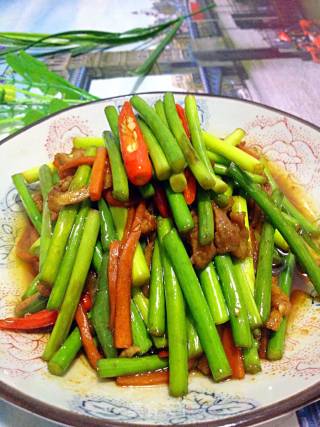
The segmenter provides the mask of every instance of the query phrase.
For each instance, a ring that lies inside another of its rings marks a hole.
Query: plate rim
[[[110,426],[108,425],[124,426],[129,424],[125,421],[117,421],[99,418],[91,417],[57,407],[41,401],[26,394],[5,383],[0,378],[0,398],[9,403],[35,415],[43,418],[64,424],[67,420],[69,426],[76,427],[82,427],[84,422],[86,426],[91,427]],[[192,425],[204,425],[212,427],[224,426],[227,427],[238,426],[243,427],[273,419],[285,415],[313,402],[320,398],[319,388],[320,384],[320,380],[302,391],[272,404],[235,416],[210,421],[204,420],[197,422],[192,422]],[[320,133],[320,127],[306,120],[295,115],[259,102],[244,99],[225,96],[202,93],[181,91],[170,91],[176,95],[180,95],[184,96],[190,94],[200,98],[213,98],[249,104],[278,113],[293,119],[314,130]],[[132,94],[127,94],[109,97],[84,103],[79,105],[74,105],[42,118],[6,137],[0,141],[0,146],[4,145],[20,134],[54,117],[67,111],[85,107],[92,104],[106,102],[122,98],[128,98],[134,95],[162,95],[166,91],[154,91]],[[148,426],[148,424],[137,424],[137,426]],[[157,424],[157,426],[166,426],[163,424]]]

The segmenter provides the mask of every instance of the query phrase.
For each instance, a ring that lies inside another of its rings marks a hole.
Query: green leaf
[[[26,126],[46,116],[47,114],[42,110],[40,110],[30,109],[25,115],[23,119],[23,122],[25,126]]]
[[[45,64],[29,55],[26,52],[22,51],[18,54],[10,54],[6,55],[6,61],[11,68],[28,82],[32,83],[32,86],[42,88],[43,83],[49,85],[49,93],[52,94],[61,93],[66,97],[72,99],[79,99],[83,98],[92,100],[93,99],[99,99],[91,95],[86,91],[76,87],[57,74],[49,70]]]
[[[135,70],[133,74],[140,76],[136,82],[133,89],[133,93],[135,93],[147,74],[148,74],[157,60],[168,44],[170,44],[172,40],[181,26],[184,19],[180,18],[167,33],[163,39],[162,39],[158,45],[152,52],[142,65]]]
[[[49,47],[55,47],[59,46],[63,47],[72,54],[79,55],[78,51],[86,45],[86,50],[90,48],[88,45],[92,44],[91,50],[100,49],[107,49],[114,46],[131,43],[148,39],[153,37],[160,33],[167,28],[173,25],[180,19],[184,20],[191,16],[197,15],[215,7],[214,3],[207,6],[192,13],[187,14],[177,18],[169,20],[157,25],[146,27],[142,27],[134,28],[124,32],[113,32],[89,30],[76,30],[68,31],[52,34],[45,34],[9,32],[0,32],[0,44],[6,48],[0,53],[0,57],[10,53],[18,52],[20,50],[27,50],[32,48],[37,50]],[[39,56],[49,54],[42,52],[34,52]]]
[[[48,109],[48,114],[52,114],[56,112],[64,109],[68,107],[69,105],[68,103],[60,99],[53,99],[50,103]]]

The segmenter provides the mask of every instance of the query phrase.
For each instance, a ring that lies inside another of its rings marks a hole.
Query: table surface
[[[317,83],[320,69],[320,65],[312,61],[292,46],[282,46],[279,50],[278,30],[271,28],[257,28],[251,22],[247,26],[251,28],[239,28],[231,14],[240,11],[238,2],[229,0],[216,0],[215,19],[207,19],[207,23],[196,20],[185,23],[182,34],[162,56],[154,73],[142,82],[139,91],[151,91],[156,87],[162,90],[179,90],[205,92],[250,99],[287,111],[320,126],[320,87]],[[30,0],[26,11],[22,13],[26,4],[24,0],[1,0],[1,31],[28,31],[50,33],[74,29],[92,29],[114,31],[123,31],[133,27],[150,25],[161,19],[169,19],[175,11],[185,12],[185,2],[181,0],[172,1],[132,0],[116,1],[91,0],[89,3],[81,0],[57,0],[51,3],[44,0]],[[106,73],[106,78],[93,77],[85,86],[90,92],[102,98],[131,92],[136,82],[135,78],[127,75],[128,68],[136,66],[135,62],[139,56],[131,57],[128,52],[140,47],[132,46],[123,46],[118,53],[120,58],[125,58],[125,66],[112,71],[113,79],[111,85]],[[0,427],[57,427],[58,424],[41,419],[32,414],[0,401]],[[297,412],[263,424],[263,427],[315,427],[320,425],[320,403],[315,403]],[[70,78],[72,82],[78,84],[76,73],[69,73],[67,61],[65,65],[52,64],[55,70]],[[221,50],[222,45],[225,55],[217,61],[214,50]],[[86,70],[80,63],[79,73]],[[146,45],[143,49],[149,49],[150,45]]]

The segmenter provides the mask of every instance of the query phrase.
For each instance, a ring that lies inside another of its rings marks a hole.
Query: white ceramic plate
[[[199,375],[190,378],[189,393],[185,398],[169,398],[167,386],[144,388],[119,388],[111,381],[99,381],[81,356],[64,378],[58,378],[50,375],[40,357],[47,339],[46,335],[0,332],[0,397],[42,416],[75,426],[102,426],[121,423],[136,424],[183,424],[208,423],[213,426],[222,425],[247,425],[281,415],[319,398],[320,376],[320,303],[311,299],[304,299],[289,327],[284,358],[278,362],[263,362],[263,373],[254,376],[248,375],[241,381],[228,381],[219,384]],[[70,150],[72,137],[78,135],[100,135],[107,127],[104,111],[105,105],[112,103],[119,107],[129,97],[119,97],[72,108],[43,120],[4,140],[0,148],[1,189],[0,194],[0,317],[13,316],[13,308],[19,298],[25,277],[14,255],[14,244],[22,224],[22,208],[10,179],[11,174],[48,161],[57,152]],[[319,180],[320,132],[316,127],[285,113],[247,101],[201,95],[197,96],[203,127],[222,137],[238,127],[244,128],[248,133],[247,142],[260,147],[273,160],[278,162],[297,178],[319,206],[320,194]],[[160,97],[161,93],[149,93],[142,96],[151,103]],[[176,101],[183,103],[184,94],[176,94]]]

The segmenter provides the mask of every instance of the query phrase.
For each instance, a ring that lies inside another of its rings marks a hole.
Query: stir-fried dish
[[[189,371],[197,370],[217,381],[259,373],[262,359],[277,360],[283,357],[295,263],[306,274],[318,293],[320,289],[320,270],[313,253],[318,250],[313,238],[319,235],[319,227],[301,213],[282,192],[261,155],[245,144],[245,131],[238,129],[222,139],[201,128],[195,96],[187,95],[183,106],[176,104],[173,94],[167,93],[152,106],[136,94],[119,109],[109,105],[104,110],[111,130],[101,136],[74,137],[71,153],[56,153],[53,162],[16,174],[12,178],[28,217],[28,224],[16,247],[17,255],[32,266],[35,276],[16,307],[16,317],[0,320],[0,328],[18,331],[49,330],[50,334],[42,357],[53,375],[64,375],[82,351],[99,378],[114,378],[119,386],[134,386],[168,383],[170,396],[181,396],[187,394]],[[28,184],[39,182],[38,191],[31,190]]]

